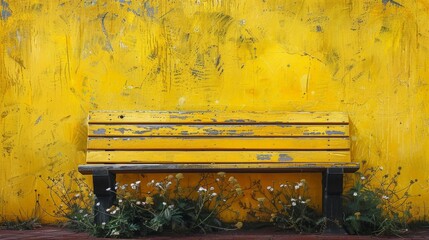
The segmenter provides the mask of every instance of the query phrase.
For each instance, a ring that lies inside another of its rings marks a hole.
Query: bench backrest
[[[335,162],[341,163],[350,161],[349,123],[347,114],[339,112],[206,112],[138,111],[93,111],[89,113],[88,130],[88,142],[87,163],[221,163],[307,162],[312,163]]]

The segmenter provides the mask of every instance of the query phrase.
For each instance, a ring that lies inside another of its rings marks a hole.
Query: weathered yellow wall
[[[195,0],[187,1],[85,0],[81,1],[68,0],[28,1],[2,0],[0,28],[0,146],[2,150],[0,162],[0,215],[11,216],[19,211],[30,212],[34,206],[36,188],[44,199],[47,195],[45,187],[37,178],[41,174],[45,176],[74,169],[85,160],[86,131],[85,120],[89,109],[208,110],[245,110],[344,111],[349,113],[353,126],[353,156],[356,161],[368,160],[371,165],[382,165],[388,171],[394,171],[399,166],[404,167],[403,179],[419,178],[415,193],[423,195],[415,200],[417,217],[428,213],[423,204],[429,200],[428,188],[429,154],[429,84],[429,2],[422,0],[402,1],[403,7],[396,6],[392,2],[379,0],[271,1],[214,1]]]

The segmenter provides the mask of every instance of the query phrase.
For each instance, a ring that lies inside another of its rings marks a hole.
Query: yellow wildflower
[[[241,222],[237,222],[235,225],[235,226],[237,229],[241,229],[243,227],[243,223]]]
[[[153,198],[149,196],[147,197],[146,198],[146,202],[145,200],[146,204],[154,204],[153,199]]]

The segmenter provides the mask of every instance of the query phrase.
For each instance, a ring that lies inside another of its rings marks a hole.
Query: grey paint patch
[[[130,130],[132,129],[118,128],[114,130],[121,132],[123,134],[126,132],[124,131]]]
[[[209,135],[214,135],[215,136],[221,134],[221,131],[212,129],[208,129],[204,131]]]
[[[11,15],[12,17],[11,8],[10,10],[9,5],[6,1],[2,0],[1,1],[1,8],[2,6],[1,16],[2,20],[7,20]]]
[[[94,131],[93,130],[93,134],[105,134],[106,133],[106,129],[98,129]]]
[[[322,135],[322,133],[320,132],[304,132],[303,134],[307,136],[310,135]]]
[[[156,9],[150,5],[150,4],[147,0],[144,4],[144,7],[146,11],[147,16],[151,18],[154,18],[155,17]]]
[[[184,120],[187,119],[187,116],[182,116],[174,115],[170,115],[170,118],[175,119],[180,119]]]
[[[272,154],[258,154],[257,156],[257,160],[262,160],[260,161],[267,160],[271,160],[272,156]]]
[[[279,156],[278,160],[281,161],[291,161],[294,159],[287,154],[279,154]]]
[[[334,131],[328,130],[324,132],[328,135],[345,135],[345,132],[341,131]]]
[[[151,131],[134,131],[134,134],[142,134],[150,132]]]

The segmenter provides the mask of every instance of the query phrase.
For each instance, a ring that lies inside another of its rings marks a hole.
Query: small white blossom
[[[100,206],[100,204],[102,203],[98,202],[97,201],[96,206]]]
[[[136,181],[135,184],[138,185],[142,182],[140,181]]]
[[[83,213],[83,212],[82,208],[80,211],[79,209],[79,213]]]
[[[137,205],[141,205],[141,201],[137,201],[136,203]]]
[[[296,185],[294,186],[295,190],[297,190],[301,187],[298,185]]]
[[[386,200],[390,199],[389,198],[388,196],[384,195],[381,197]]]
[[[295,202],[297,200],[293,198],[289,199],[293,202]]]
[[[114,215],[115,214],[116,214],[117,211],[115,210],[110,213]]]
[[[205,192],[208,190],[206,189],[202,187],[201,186],[198,190],[198,192]]]
[[[292,202],[292,206],[296,206],[296,202]]]
[[[358,194],[359,193],[355,192],[354,191],[353,196],[357,196]]]
[[[124,201],[121,199],[119,199],[118,202],[121,203]]]
[[[214,192],[210,195],[213,197],[217,196],[217,193]]]
[[[365,180],[366,179],[364,175],[363,177],[362,175],[361,180]]]
[[[80,194],[79,193],[75,195],[76,198],[80,197]]]
[[[106,191],[111,191],[111,188],[107,188]]]
[[[106,224],[106,222],[102,222],[102,226],[105,226]]]
[[[165,207],[167,204],[166,202],[162,202],[162,203]]]
[[[214,189],[214,187],[210,187],[210,191],[213,191]]]
[[[380,165],[379,170],[383,171],[385,169],[381,166]]]

